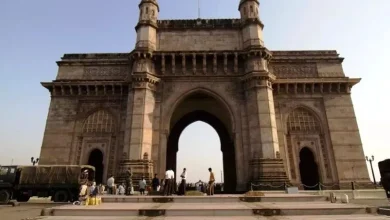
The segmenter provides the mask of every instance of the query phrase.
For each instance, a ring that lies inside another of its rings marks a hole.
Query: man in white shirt
[[[110,177],[107,181],[107,190],[108,194],[114,194],[115,180],[113,175],[110,175]]]
[[[186,168],[184,168],[182,174],[180,175],[181,179],[181,182],[179,186],[179,190],[178,195],[185,195],[186,191],[186,177],[187,175]]]

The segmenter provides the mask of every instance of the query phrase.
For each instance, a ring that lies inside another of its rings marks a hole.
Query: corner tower
[[[141,0],[139,7],[139,22],[135,28],[137,33],[137,37],[135,49],[138,50],[147,50],[152,51],[156,50],[157,28],[157,21],[159,10],[159,6],[156,0]]]
[[[264,45],[263,36],[263,30],[264,26],[259,17],[259,6],[260,4],[258,0],[240,0],[239,9],[241,16],[241,28],[243,40],[243,50],[246,54],[245,61],[245,67],[243,72],[242,81],[244,86],[247,112],[247,116],[251,121],[251,128],[249,131],[250,141],[250,155],[252,155],[249,161],[250,171],[250,184],[264,186],[263,189],[272,189],[266,185],[282,185],[289,181],[285,169],[283,161],[280,157],[275,111],[272,86],[276,78],[269,70],[268,67],[272,54]]]
[[[241,18],[243,24],[242,33],[244,45],[244,48],[264,47],[263,34],[263,30],[264,26],[262,22],[260,21],[259,16],[259,4],[260,6],[259,0],[240,0],[239,7]]]

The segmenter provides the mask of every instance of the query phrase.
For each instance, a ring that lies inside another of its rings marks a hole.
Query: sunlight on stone
[[[179,177],[184,167],[187,168],[187,183],[194,183],[200,180],[207,183],[209,176],[208,167],[212,168],[217,182],[221,182],[221,171],[223,171],[223,164],[221,147],[220,143],[220,139],[216,131],[209,124],[199,121],[191,124],[184,129],[179,139],[179,149],[177,155],[177,176]]]

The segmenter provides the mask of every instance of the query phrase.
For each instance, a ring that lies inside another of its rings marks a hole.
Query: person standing
[[[154,192],[158,191],[158,187],[160,186],[159,178],[158,180],[157,175],[156,173],[152,181],[152,187]]]
[[[171,181],[170,193],[169,195],[175,194],[176,192],[176,185],[177,187],[175,180],[175,174],[173,170],[171,168],[170,171],[170,183]]]
[[[129,169],[126,172],[126,185],[125,192],[126,190],[126,195],[131,195],[133,191],[132,177],[133,175],[131,168],[127,168]]]
[[[181,179],[181,182],[179,186],[179,191],[178,195],[185,195],[186,191],[186,179],[187,175],[186,168],[184,168],[182,174],[180,175]]]
[[[115,180],[113,175],[110,175],[110,177],[107,181],[107,188],[108,194],[113,194],[114,192],[115,184]]]
[[[141,195],[145,195],[146,182],[143,176],[142,178],[139,182],[139,190]]]
[[[171,187],[170,181],[171,183],[170,178],[170,169],[166,169],[168,170],[165,172],[164,190],[164,192],[163,190],[165,196],[169,195],[170,194],[169,190],[170,192],[170,185]]]
[[[214,189],[215,179],[213,171],[212,173],[212,168],[210,168],[208,169],[210,174],[209,181],[209,187],[208,192],[207,194],[211,196],[214,195]]]

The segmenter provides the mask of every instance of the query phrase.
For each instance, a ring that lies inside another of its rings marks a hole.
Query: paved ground
[[[359,215],[347,216],[339,215],[335,216],[333,215],[331,216],[286,216],[280,217],[282,216],[276,217],[182,217],[184,216],[176,217],[91,217],[46,217],[38,218],[35,220],[389,220],[390,217],[382,216]]]
[[[20,206],[16,206],[14,207],[10,206],[0,205],[0,219],[5,220],[19,220],[33,217],[40,216],[41,211],[43,208],[47,208],[56,206],[57,205],[51,203],[47,204],[32,203],[29,203],[25,204],[20,204]]]

